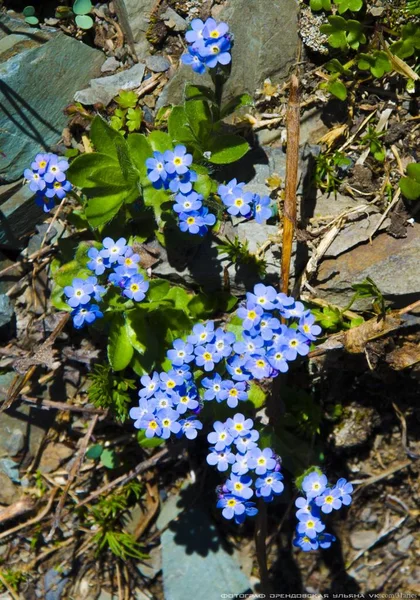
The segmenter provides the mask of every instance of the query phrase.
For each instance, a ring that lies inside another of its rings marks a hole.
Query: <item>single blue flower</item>
[[[147,173],[149,180],[153,183],[160,181],[165,182],[168,176],[165,166],[164,154],[154,150],[153,154],[153,158],[148,158],[145,163],[148,173]]]
[[[203,39],[203,34],[204,24],[201,19],[193,19],[190,24],[191,29],[186,32],[185,37],[186,41],[190,44]]]
[[[237,475],[243,475],[248,473],[249,469],[248,462],[249,456],[249,452],[245,453],[239,453],[235,454],[235,461],[232,467],[232,472]]]
[[[192,192],[186,195],[182,193],[175,195],[176,204],[173,206],[173,210],[177,213],[189,213],[193,211],[196,212],[202,207],[202,201],[203,197],[195,192]]]
[[[306,310],[304,306],[301,302],[295,301],[294,303],[288,306],[283,306],[282,312],[283,314],[287,319],[292,318],[301,318],[304,314]]]
[[[42,153],[37,155],[36,156],[34,161],[31,165],[31,169],[38,172],[40,176],[41,175],[44,175],[47,169],[50,158],[52,155],[48,153]]]
[[[248,466],[252,469],[254,469],[257,475],[265,475],[269,471],[273,471],[276,466],[276,462],[273,451],[269,448],[265,448],[262,450],[259,448],[255,448],[250,451],[250,455],[248,461]]]
[[[280,348],[275,347],[270,349],[267,353],[266,357],[268,361],[272,368],[279,372],[283,373],[287,372],[289,368],[284,351]]]
[[[179,213],[179,227],[182,232],[187,232],[191,234],[195,235],[200,233],[200,229],[203,225],[202,218],[200,212],[195,210],[195,211],[185,212]]]
[[[315,320],[315,316],[308,311],[302,315],[299,321],[298,329],[307,339],[312,341],[316,340],[316,336],[318,336],[321,332],[321,327],[317,325],[314,325]]]
[[[257,443],[256,443],[259,438],[259,434],[257,430],[251,430],[245,435],[241,435],[237,437],[234,441],[234,443],[237,449],[241,454],[245,454],[251,450],[257,447]]]
[[[193,348],[192,344],[185,342],[181,339],[176,339],[173,343],[173,348],[167,352],[167,356],[171,362],[175,366],[180,366],[185,363],[189,363],[194,359],[193,352]]]
[[[271,201],[269,197],[267,196],[260,197],[260,196],[256,194],[254,200],[254,208],[253,206],[254,213],[254,217],[257,223],[262,224],[272,216],[272,211],[270,207]]]
[[[206,71],[206,66],[204,60],[200,56],[198,49],[194,46],[189,46],[186,53],[182,54],[181,59],[183,64],[191,66],[191,67],[195,73],[202,74]]]
[[[149,282],[145,280],[142,274],[138,273],[125,282],[123,293],[123,295],[137,302],[141,301],[145,298],[147,290],[149,289]]]
[[[138,272],[137,268],[131,268],[124,265],[120,265],[116,267],[115,266],[113,272],[110,273],[108,277],[108,281],[119,287],[123,289],[125,288],[132,277],[137,276]]]
[[[94,291],[92,283],[90,283],[86,280],[79,278],[74,278],[71,286],[64,286],[64,293],[67,298],[67,303],[70,307],[75,308],[80,305],[84,305],[89,303],[92,295]]]
[[[44,190],[46,186],[46,184],[44,180],[38,172],[35,172],[29,169],[25,169],[24,174],[25,179],[27,179],[29,183],[29,187],[32,192],[36,192]]]
[[[102,275],[105,271],[106,267],[109,266],[108,259],[104,258],[99,250],[93,247],[88,250],[87,256],[91,259],[87,264],[87,268],[95,272],[96,276]]]
[[[61,200],[65,197],[67,193],[73,188],[70,182],[66,180],[62,182],[58,181],[53,182],[55,183],[48,184],[44,191],[46,198],[52,198],[55,196]]]
[[[335,488],[333,489],[326,489],[321,495],[316,497],[315,500],[316,505],[321,508],[321,511],[326,514],[332,513],[332,510],[339,510],[342,505],[340,491]]]
[[[290,307],[295,304],[295,301],[293,297],[290,297],[283,293],[278,293],[277,296],[277,303],[279,310],[283,311],[285,308]]]
[[[322,549],[326,549],[330,548],[333,542],[336,541],[336,537],[332,534],[326,533],[323,532],[318,535],[318,539],[319,545]]]
[[[351,504],[352,500],[351,495],[353,491],[353,485],[344,478],[340,478],[334,487],[336,489],[339,491],[341,500],[343,505],[347,506]]]
[[[248,359],[248,355],[244,355],[238,356],[239,355],[234,355],[228,359],[226,364],[226,368],[233,380],[238,381],[245,381],[250,380],[251,374],[245,370],[245,365]]]
[[[277,292],[274,287],[270,286],[266,286],[261,283],[255,285],[254,288],[253,293],[247,291],[246,297],[248,302],[252,304],[261,306],[265,310],[274,310],[277,306]]]
[[[207,390],[204,393],[204,400],[209,401],[215,399],[219,402],[224,401],[227,397],[227,391],[222,386],[222,379],[219,374],[215,373],[213,377],[209,378],[210,377],[205,378],[201,381],[201,385]]]
[[[98,302],[100,302],[102,298],[106,291],[106,288],[103,286],[98,284],[98,281],[96,277],[91,276],[86,279],[87,283],[91,284],[93,288],[92,295],[93,299]]]
[[[201,346],[205,344],[213,342],[215,336],[214,331],[214,322],[210,321],[206,324],[197,324],[193,326],[192,333],[188,336],[187,341],[192,344]]]
[[[163,156],[165,163],[165,168],[168,174],[177,173],[175,174],[181,175],[187,172],[189,167],[192,162],[192,155],[187,153],[187,148],[183,145],[178,145],[174,147],[174,151],[166,150]]]
[[[231,48],[230,40],[226,37],[223,37],[213,42],[212,40],[210,43],[204,42],[197,42],[194,46],[197,50],[199,54],[204,60],[206,66],[213,69],[217,64],[226,65],[231,62],[231,56],[229,52]]]
[[[171,408],[165,408],[167,409],[162,409],[157,412],[157,417],[161,424],[162,430],[161,437],[164,439],[168,439],[172,433],[176,434],[180,431],[181,427],[180,423],[178,421],[179,417],[179,413]]]
[[[159,375],[161,383],[160,386],[162,391],[168,392],[172,392],[174,390],[178,387],[183,385],[184,381],[183,377],[178,374],[173,369],[168,372],[163,372]]]
[[[264,353],[264,341],[262,337],[258,335],[254,337],[248,332],[244,331],[242,334],[243,341],[235,342],[233,346],[233,350],[238,354],[260,354]]]
[[[216,221],[216,216],[209,212],[208,208],[203,205],[199,211],[198,210],[200,219],[199,220],[199,229],[198,234],[202,237],[207,234],[208,228],[214,225]]]
[[[286,335],[286,347],[289,349],[293,356],[293,360],[297,357],[297,353],[302,356],[306,356],[309,352],[309,347],[307,339],[304,335],[295,330],[289,329]]]
[[[127,247],[127,249],[123,255],[118,256],[117,260],[118,264],[126,268],[131,269],[136,269],[137,271],[137,266],[140,261],[140,256],[134,252],[134,251],[131,247]]]
[[[265,312],[261,315],[261,318],[258,324],[249,331],[253,335],[260,335],[266,342],[272,340],[275,333],[281,331],[281,325],[279,320],[271,315],[271,313]]]
[[[139,398],[139,405],[131,408],[129,414],[130,417],[135,420],[134,425],[135,428],[142,429],[141,420],[145,415],[149,413],[153,413],[155,408],[154,402],[149,400],[145,398]]]
[[[55,202],[53,198],[48,198],[41,192],[37,192],[35,198],[35,204],[42,208],[45,213],[49,213],[55,206]]]
[[[284,489],[284,485],[282,482],[283,476],[278,472],[268,472],[262,477],[256,479],[255,485],[258,491],[256,495],[260,495],[263,497],[269,497],[273,495],[278,495],[282,493]]]
[[[213,446],[206,458],[207,463],[212,466],[216,466],[218,471],[223,472],[227,470],[235,461],[235,455],[231,452],[229,447],[227,447],[222,450],[216,450]]]
[[[103,250],[101,250],[101,254],[103,258],[108,258],[110,263],[117,262],[119,257],[124,255],[127,250],[126,239],[121,237],[116,241],[109,237],[105,237],[103,241]]]
[[[69,162],[65,159],[59,159],[59,157],[55,155],[51,155],[48,164],[44,177],[45,183],[52,183],[55,181],[64,182],[66,178],[65,172],[69,167]]]
[[[253,496],[253,490],[251,489],[252,481],[251,477],[245,475],[239,476],[232,473],[230,477],[225,483],[225,485],[228,491],[238,497],[248,500]]]
[[[260,321],[263,314],[263,310],[261,307],[250,302],[247,302],[246,306],[241,306],[237,311],[237,316],[243,320],[242,326],[244,330],[249,330],[259,324]]]
[[[311,499],[322,494],[325,491],[328,481],[326,476],[315,471],[313,471],[304,478],[302,482],[302,489],[306,494],[308,499]]]
[[[202,36],[204,40],[217,40],[221,38],[227,34],[229,30],[229,26],[225,22],[221,22],[217,23],[213,18],[208,18],[205,23],[202,30]]]
[[[293,541],[293,546],[297,547],[306,552],[313,550],[317,550],[319,546],[318,539],[312,539],[304,534],[298,534]]]
[[[315,503],[313,499],[309,500],[303,497],[298,497],[295,502],[295,505],[298,509],[296,513],[297,520],[300,520],[301,516],[307,514],[311,514],[319,519],[320,513],[320,509]]]
[[[194,411],[199,405],[199,403],[196,398],[197,398],[197,392],[192,387],[191,390],[186,390],[184,389],[174,395],[174,400],[175,408],[179,414],[183,415],[188,410]]]
[[[248,359],[245,365],[246,370],[250,372],[255,379],[262,379],[270,377],[272,373],[272,367],[268,360],[262,355],[251,355]]]
[[[226,425],[219,421],[215,421],[213,425],[214,431],[209,433],[207,437],[208,442],[213,445],[217,451],[221,451],[226,448],[231,446],[233,439],[227,430]]]
[[[255,516],[258,511],[253,502],[246,501],[232,494],[227,494],[218,500],[217,507],[222,509],[223,507],[222,514],[227,520],[234,519],[237,524],[242,524],[247,516]]]
[[[174,372],[182,378],[184,382],[185,383],[192,379],[192,374],[190,370],[190,368],[188,364],[183,364],[185,365],[177,366],[174,370]]]
[[[84,305],[80,305],[72,311],[71,315],[73,320],[74,327],[78,329],[82,328],[86,324],[91,324],[97,319],[103,317],[103,314],[97,305],[91,304],[86,304]]]
[[[148,438],[161,437],[162,431],[162,425],[157,416],[153,413],[146,413],[140,420],[141,429],[145,429],[145,436]]]
[[[253,425],[252,419],[246,419],[242,413],[236,413],[233,418],[228,418],[226,422],[227,429],[234,440],[239,437],[241,437],[250,433],[252,429]]]
[[[325,528],[325,526],[320,519],[316,517],[311,514],[304,514],[301,518],[297,525],[297,533],[305,535],[312,539],[316,538],[318,533],[322,532]]]
[[[222,202],[230,195],[240,194],[243,193],[243,188],[246,183],[242,182],[238,183],[236,177],[224,185],[223,184],[219,185],[218,189],[218,193],[222,200]]]
[[[176,392],[165,392],[160,390],[155,393],[153,399],[155,406],[156,410],[160,410],[164,409],[173,408],[175,403],[174,400],[176,396]]]
[[[155,394],[160,388],[160,380],[158,372],[153,372],[151,377],[148,375],[143,375],[140,380],[142,385],[144,386],[139,392],[139,396],[142,397],[149,398]]]
[[[198,434],[198,430],[203,429],[203,424],[198,420],[193,417],[188,417],[188,418],[180,420],[181,429],[177,436],[178,438],[182,433],[187,439],[192,440],[196,438]]]
[[[250,192],[245,192],[241,189],[237,187],[233,189],[232,193],[227,195],[223,196],[222,201],[225,206],[229,208],[227,211],[230,215],[237,216],[249,217],[252,213],[252,209],[251,205],[253,200],[253,194]]]
[[[234,382],[230,380],[225,380],[227,381],[223,381],[222,386],[225,391],[227,391],[227,405],[231,408],[236,408],[239,401],[244,401],[248,400],[247,385],[245,382],[241,381]]]
[[[234,333],[225,331],[221,328],[218,328],[215,332],[215,339],[213,343],[215,347],[216,351],[220,356],[225,358],[231,355],[232,348],[232,344],[235,342],[236,338]]]
[[[202,367],[207,372],[212,371],[214,368],[217,361],[216,353],[214,347],[210,343],[205,346],[199,346],[195,347],[194,351],[195,355],[195,363],[198,367]]]
[[[198,176],[196,172],[190,169],[186,173],[179,175],[173,175],[169,181],[169,189],[174,193],[179,192],[182,194],[189,194],[192,190],[192,184],[197,181]]]

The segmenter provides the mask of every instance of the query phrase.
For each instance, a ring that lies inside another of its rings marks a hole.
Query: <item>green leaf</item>
[[[87,278],[87,277],[93,273],[87,269],[82,267],[80,263],[75,259],[63,265],[55,272],[54,277],[55,282],[62,288],[70,285],[75,277],[79,277],[83,279]]]
[[[208,102],[203,100],[197,100],[193,99],[185,102],[184,106],[185,114],[187,118],[189,126],[195,137],[203,146],[206,144],[212,129],[212,118]]]
[[[169,282],[163,279],[155,279],[150,281],[149,288],[147,295],[147,300],[150,302],[157,302],[163,299],[168,293],[170,289],[170,285]]]
[[[77,15],[75,18],[76,25],[80,28],[86,30],[90,29],[93,27],[94,23],[93,19],[88,15]]]
[[[75,0],[72,9],[75,15],[85,15],[91,11],[92,9],[92,5],[91,0]]]
[[[26,6],[23,10],[22,12],[25,17],[31,17],[35,15],[35,8],[32,6]]]
[[[157,151],[163,153],[168,150],[173,150],[173,145],[170,136],[166,133],[162,131],[155,130],[150,133],[148,137],[148,140],[151,146],[153,151]]]
[[[420,196],[420,183],[409,177],[402,177],[399,182],[399,186],[403,194],[407,199],[412,201],[417,200]]]
[[[132,162],[138,171],[142,185],[151,184],[147,177],[147,173],[146,160],[153,156],[152,148],[147,138],[142,134],[134,133],[128,135],[127,138],[128,151]]]
[[[102,445],[100,444],[95,444],[88,449],[85,456],[89,459],[95,460],[99,458],[103,452],[104,450]]]
[[[229,115],[233,113],[241,107],[246,106],[253,106],[254,102],[252,97],[248,94],[244,93],[235,97],[231,100],[223,107],[221,111],[221,119],[222,119]]]
[[[140,446],[144,448],[152,448],[157,447],[165,443],[165,439],[155,437],[151,438],[146,438],[144,430],[140,430],[137,435],[137,438]]]
[[[168,119],[168,131],[172,142],[176,142],[186,144],[195,144],[196,140],[188,124],[188,120],[184,108],[181,106],[174,106]]]
[[[144,354],[148,345],[148,337],[151,337],[151,332],[148,327],[146,321],[147,311],[139,308],[128,312],[126,315],[126,329],[130,343],[139,354]]]
[[[114,194],[99,196],[88,200],[85,211],[86,216],[89,223],[95,229],[111,221],[121,208],[127,198],[125,191]]]
[[[246,140],[240,136],[231,134],[214,137],[214,140],[210,140],[206,151],[211,153],[208,158],[209,161],[215,164],[228,164],[236,161],[243,157],[248,151],[250,147]]]
[[[383,76],[385,72],[390,72],[392,69],[392,67],[386,52],[376,50],[372,54],[360,53],[359,55],[358,68],[361,70],[370,70],[373,76],[379,78]]]
[[[351,48],[357,50],[360,44],[366,43],[366,37],[362,31],[362,25],[359,21],[353,20],[347,20],[347,33],[346,38],[348,43]]]
[[[104,154],[118,161],[117,146],[117,140],[121,140],[121,135],[104,120],[100,116],[96,116],[92,122],[90,132],[90,138],[93,145],[97,152]],[[92,154],[86,154],[83,156],[92,156]]]
[[[105,448],[101,454],[100,457],[101,464],[105,467],[109,469],[114,469],[117,465],[117,458],[115,452],[111,449],[109,449]]]
[[[363,0],[334,0],[334,3],[339,6],[338,10],[339,14],[343,14],[345,12],[349,10],[354,12],[358,12],[363,6]]]
[[[138,100],[138,98],[134,91],[129,91],[121,90],[119,94],[115,99],[121,108],[125,109],[132,108],[136,107]]]
[[[150,181],[143,187],[143,198],[145,206],[152,208],[157,223],[161,226],[161,217],[163,210],[163,205],[168,202],[169,198],[169,193],[163,189],[157,190],[154,188]]]
[[[407,165],[406,170],[408,176],[415,181],[420,184],[420,163],[411,163]]]
[[[248,398],[252,403],[257,410],[263,406],[266,399],[266,394],[261,388],[261,387],[254,382],[252,382],[249,389],[248,394]]]
[[[331,81],[327,83],[327,90],[333,95],[339,99],[343,101],[347,98],[347,89],[345,85],[339,80],[335,80],[331,80]]]
[[[50,296],[50,300],[52,305],[59,311],[63,310],[69,312],[73,309],[64,301],[64,293],[63,288],[58,285],[54,285]]]
[[[86,153],[76,158],[71,164],[67,172],[67,176],[70,182],[75,186],[81,188],[93,188],[97,186],[95,179],[96,172],[101,169],[115,167],[119,165],[116,159],[112,158],[108,155],[100,153]]]
[[[206,86],[190,84],[186,84],[184,94],[186,100],[189,100],[193,98],[198,99],[205,99],[209,100],[213,103],[216,103],[216,98],[214,93],[211,89]]]
[[[206,174],[201,173],[197,173],[197,181],[193,185],[195,191],[200,194],[206,199],[208,198],[211,192],[212,188],[212,179]],[[195,170],[194,166],[190,167]]]
[[[312,11],[318,11],[322,10],[329,11],[331,10],[331,0],[310,0],[310,7]]]
[[[39,23],[39,19],[35,16],[30,16],[25,18],[25,22],[31,25],[36,25]]]
[[[123,370],[130,362],[134,352],[133,347],[130,341],[123,315],[119,314],[115,314],[111,323],[108,341],[107,352],[109,361],[113,370],[118,371]]]
[[[170,290],[166,296],[165,295],[165,300],[173,300],[175,309],[180,309],[184,311],[188,305],[191,299],[191,295],[187,293],[184,289],[178,286],[173,286]]]

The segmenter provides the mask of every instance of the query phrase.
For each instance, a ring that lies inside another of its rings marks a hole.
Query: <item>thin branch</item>
[[[294,230],[296,222],[296,195],[298,176],[299,142],[300,125],[299,118],[299,83],[296,75],[292,75],[291,80],[289,100],[287,112],[287,143],[286,166],[285,193],[283,227],[283,238],[281,268],[281,288],[283,293],[287,293],[289,286],[290,267],[292,251],[292,245]]]

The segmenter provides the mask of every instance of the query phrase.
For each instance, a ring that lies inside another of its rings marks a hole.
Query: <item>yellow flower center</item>
[[[175,381],[171,380],[170,379],[167,383],[167,387],[172,389],[173,388],[174,388],[176,384]]]
[[[219,37],[218,31],[217,30],[213,30],[210,34],[210,37],[216,39]]]
[[[257,316],[256,312],[252,310],[251,309],[248,313],[248,318],[253,319],[255,319]]]
[[[56,189],[60,189],[61,187],[61,183],[59,182],[55,182],[54,184],[54,188]]]
[[[136,292],[139,291],[139,286],[136,284],[131,284],[130,289],[132,292]]]
[[[238,431],[242,431],[243,429],[243,424],[241,423],[236,423],[234,428]]]
[[[310,520],[308,521],[307,522],[307,527],[309,528],[313,528],[315,524],[314,521]]]
[[[334,497],[330,495],[329,495],[325,497],[325,502],[329,504],[333,503],[334,499]]]
[[[235,200],[235,206],[240,207],[244,204],[243,200],[242,198],[238,198],[236,199]]]
[[[46,161],[41,161],[39,164],[40,168],[46,168],[44,167],[48,164],[47,163]]]
[[[238,392],[236,388],[233,388],[229,391],[229,395],[235,397],[238,395]]]
[[[190,225],[194,224],[195,220],[195,218],[193,217],[188,217],[187,222]]]
[[[212,359],[212,355],[208,352],[205,352],[203,356],[203,357],[206,361],[210,361]]]
[[[182,165],[182,159],[180,157],[176,157],[174,160],[174,164],[178,166],[181,165]]]
[[[158,427],[158,425],[156,421],[152,421],[149,423],[149,427],[152,429],[157,429]]]
[[[227,501],[227,505],[230,507],[234,507],[236,504],[236,500],[232,498]]]
[[[166,427],[168,427],[170,424],[170,420],[168,419],[164,419],[163,421],[163,425]]]
[[[256,365],[261,368],[265,366],[265,362],[264,361],[260,359],[261,360],[257,360]]]
[[[234,485],[235,490],[240,491],[242,488],[243,487],[241,483],[240,482],[236,482]]]
[[[260,457],[257,462],[258,462],[259,465],[264,465],[265,463],[265,458],[261,457]]]

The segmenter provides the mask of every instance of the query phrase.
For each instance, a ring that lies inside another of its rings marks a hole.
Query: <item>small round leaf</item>
[[[73,5],[73,12],[77,15],[87,15],[92,9],[92,5],[91,0],[75,0],[74,4]]]
[[[35,15],[35,8],[32,6],[28,6],[23,9],[23,15],[26,17],[31,17]]]
[[[82,29],[87,30],[93,27],[94,23],[93,20],[90,16],[86,15],[77,15],[75,19],[76,25]]]
[[[39,22],[38,18],[34,16],[30,16],[25,18],[25,22],[31,25],[37,25]]]

